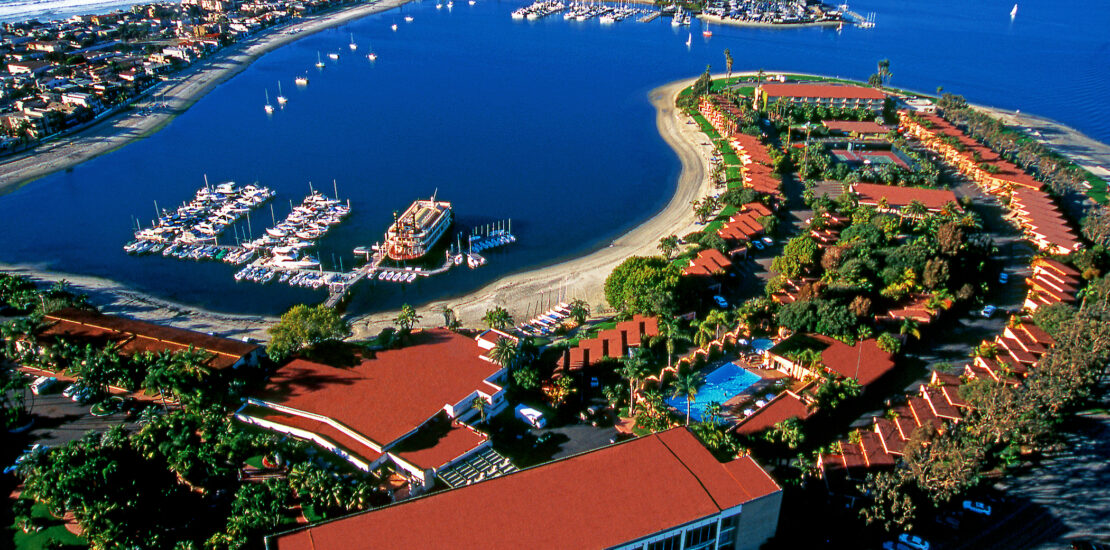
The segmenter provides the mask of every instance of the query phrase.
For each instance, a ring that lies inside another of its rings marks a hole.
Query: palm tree
[[[689,338],[686,331],[682,329],[678,318],[671,316],[664,316],[659,318],[658,325],[659,332],[656,336],[652,337],[652,344],[660,340],[665,342],[668,369],[672,366],[672,362],[675,349],[675,343],[680,340],[686,340]]]
[[[501,330],[505,329],[513,324],[513,319],[507,310],[500,306],[497,306],[486,311],[483,320],[490,328]]]
[[[714,339],[714,325],[708,317],[704,320],[697,323],[697,330],[694,336],[694,342],[697,347],[703,348]]]
[[[480,420],[479,423],[484,423],[486,419],[486,400],[479,395],[474,398],[471,403],[473,408],[478,412]]]
[[[622,366],[617,371],[620,376],[628,381],[629,385],[629,417],[634,416],[635,398],[635,388],[637,383],[650,372],[648,368],[646,354],[642,352],[644,348],[640,348],[630,356],[621,359]]]
[[[570,303],[569,310],[569,314],[575,320],[578,325],[582,325],[589,316],[590,314],[590,309],[588,304],[585,300],[579,299],[575,299]]]
[[[731,74],[732,69],[734,61],[728,48],[725,48],[724,52],[726,67],[726,85],[730,82]]]
[[[416,323],[422,318],[416,311],[414,307],[406,303],[402,305],[401,309],[397,317],[394,321],[402,330],[411,330]]]
[[[689,427],[690,421],[690,414],[692,402],[698,393],[704,377],[699,373],[690,372],[677,375],[672,385],[672,398],[684,397],[686,401],[686,418],[685,425]]]
[[[715,339],[719,339],[722,325],[728,326],[732,321],[730,312],[726,310],[714,309],[708,313],[704,321],[706,323],[712,324],[715,329]]]
[[[497,340],[489,353],[489,357],[500,365],[505,368],[512,368],[516,366],[516,362],[519,354],[519,347],[516,342],[509,338],[502,337]]]
[[[913,337],[920,340],[921,334],[918,321],[908,318],[903,320],[903,322],[900,328],[900,334]]]
[[[444,320],[444,327],[450,330],[454,331],[459,328],[460,324],[455,311],[451,308],[445,305],[441,310]]]
[[[923,218],[928,211],[928,208],[919,200],[914,199],[905,208],[906,214],[915,218]]]

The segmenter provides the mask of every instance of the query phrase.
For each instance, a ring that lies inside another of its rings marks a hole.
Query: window
[[[682,534],[678,533],[665,539],[647,544],[647,550],[681,550],[682,545],[681,540]]]
[[[734,550],[735,547],[736,533],[739,523],[740,515],[739,514],[722,519],[721,522],[718,550]]]
[[[712,548],[716,540],[716,531],[717,525],[715,522],[703,526],[691,529],[686,532],[686,543],[685,548],[688,550],[698,550],[708,548]]]

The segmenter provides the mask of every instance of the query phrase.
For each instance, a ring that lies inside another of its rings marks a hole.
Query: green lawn
[[[1108,190],[1106,181],[1088,172],[1085,172],[1085,179],[1091,186],[1087,193],[1090,198],[1101,204],[1107,204],[1108,200]]]
[[[45,505],[37,503],[32,507],[32,516],[40,521],[46,527],[39,532],[25,533],[13,524],[10,528],[14,535],[12,539],[14,548],[18,550],[34,550],[41,549],[50,540],[57,540],[68,548],[88,548],[87,542],[66,530],[62,521],[49,515]]]
[[[727,220],[733,215],[739,212],[739,208],[732,205],[728,205],[719,213],[718,218]]]

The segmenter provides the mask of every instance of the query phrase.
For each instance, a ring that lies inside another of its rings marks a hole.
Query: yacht
[[[338,60],[339,58],[339,54],[335,52],[332,52],[328,54],[328,57],[333,60]]]
[[[397,31],[398,27],[399,26],[395,23],[391,25],[391,28],[393,31]]]
[[[295,84],[299,86],[307,86],[309,81],[307,77],[308,76],[301,75],[303,76],[297,76],[295,79]]]
[[[371,61],[376,61],[378,57],[376,53],[372,52],[367,55],[367,58]]]
[[[407,15],[403,18],[407,22],[411,22],[414,20],[413,16],[409,15]]]

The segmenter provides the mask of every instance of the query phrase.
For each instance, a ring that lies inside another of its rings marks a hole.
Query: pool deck
[[[725,412],[724,419],[730,423],[734,423],[744,418],[742,412],[744,408],[779,380],[789,378],[786,374],[774,369],[765,369],[738,358],[731,362],[760,377],[760,380],[754,383],[743,391],[722,404]]]

